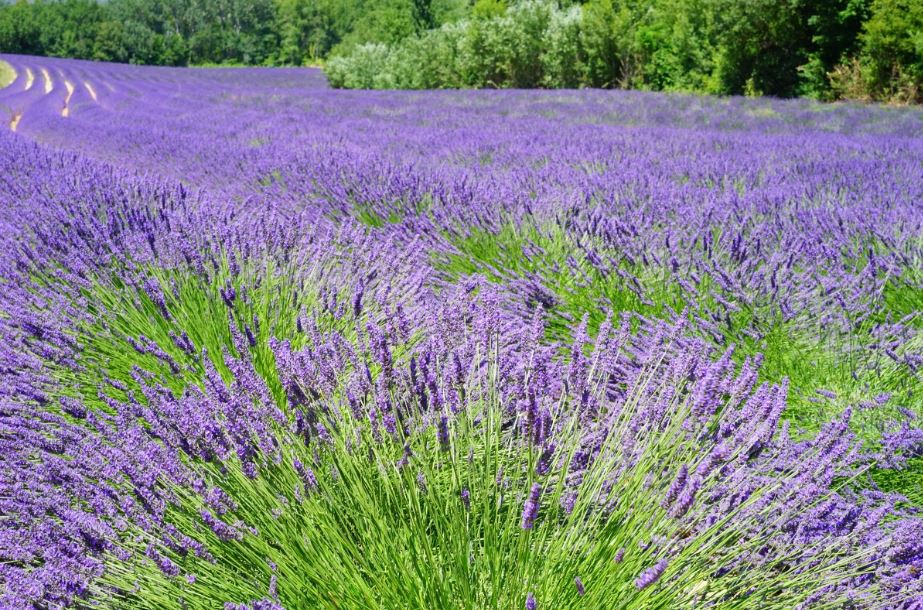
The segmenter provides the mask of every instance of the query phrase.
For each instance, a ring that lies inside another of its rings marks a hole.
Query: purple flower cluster
[[[643,572],[634,583],[637,589],[642,590],[652,585],[662,576],[668,565],[667,560],[662,559],[654,565]]]
[[[923,121],[913,112],[847,106],[820,110],[803,102],[717,100],[627,92],[353,92],[328,90],[314,71],[151,69],[7,56],[18,77],[0,96],[10,129],[0,129],[0,476],[0,608],[89,606],[136,594],[118,575],[149,565],[168,581],[202,582],[190,565],[220,566],[222,548],[255,539],[272,549],[275,533],[259,529],[232,483],[272,491],[258,496],[277,520],[303,502],[321,502],[344,475],[323,456],[371,454],[370,443],[392,449],[394,470],[416,476],[417,452],[431,444],[442,459],[476,460],[458,434],[487,434],[486,421],[458,422],[478,405],[495,400],[502,412],[497,425],[528,466],[453,489],[451,504],[474,520],[489,489],[512,487],[513,524],[534,538],[568,518],[588,524],[646,514],[651,521],[603,554],[623,587],[565,574],[567,592],[592,604],[597,591],[623,590],[644,600],[679,578],[697,537],[732,527],[739,552],[722,553],[710,576],[740,578],[755,569],[790,573],[797,583],[847,557],[862,557],[804,603],[911,608],[923,603],[923,520],[898,495],[880,492],[864,474],[873,463],[897,466],[919,451],[923,437],[909,410],[868,449],[849,427],[853,418],[914,394],[923,373],[917,302],[923,256]],[[768,359],[746,353],[746,347],[845,355],[856,395],[761,377]],[[294,573],[273,566],[267,591],[235,596],[225,608],[277,609],[298,595],[285,579]],[[816,434],[803,434],[784,422],[789,401],[856,402],[833,418],[818,404]],[[544,583],[531,583],[525,608],[554,606]],[[441,483],[419,471],[421,494]],[[657,443],[673,442],[669,459]]]

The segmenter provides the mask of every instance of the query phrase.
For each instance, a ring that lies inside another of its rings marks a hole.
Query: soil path
[[[54,87],[53,81],[49,72],[46,68],[42,68],[41,70],[44,80],[44,90],[45,94],[51,93]]]
[[[67,93],[61,113],[61,117],[68,117],[70,113],[70,108],[69,103],[72,96],[74,92],[74,85],[70,82],[65,79],[64,83]]]

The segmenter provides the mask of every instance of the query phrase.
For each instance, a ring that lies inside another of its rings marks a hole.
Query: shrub
[[[577,38],[579,12],[575,9],[567,13],[559,11],[552,3],[542,0],[518,4],[500,13],[492,10],[485,13],[485,17],[452,24],[406,39],[396,46],[364,45],[345,55],[333,58],[328,62],[327,71],[332,86],[351,88],[379,88],[393,86],[403,88],[486,87],[511,87],[528,88],[555,83],[560,76],[576,87],[579,83],[575,75],[562,76],[561,70],[573,70],[564,64],[564,56],[545,60],[548,52],[566,53],[563,47],[573,44],[561,39],[560,27],[556,25],[554,41],[549,38],[551,24],[568,20],[568,37]],[[546,76],[546,66],[557,71],[555,76]]]
[[[907,102],[923,101],[923,4],[912,0],[875,0],[872,5],[870,18],[865,24],[861,38],[863,46],[861,55],[862,73],[870,94],[878,99],[890,99]]]
[[[566,11],[555,11],[551,16],[545,37],[545,47],[541,58],[543,75],[542,84],[550,88],[576,88],[587,82],[586,69],[586,60],[581,38],[582,14],[579,7],[573,7]]]
[[[354,89],[370,89],[387,87],[391,83],[389,69],[392,52],[388,46],[380,43],[371,43],[357,46],[348,56],[337,56],[328,61],[325,70],[331,86]]]

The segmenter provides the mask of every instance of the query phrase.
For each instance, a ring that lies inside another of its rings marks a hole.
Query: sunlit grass
[[[568,342],[569,330],[585,311],[589,317],[589,329],[592,335],[608,314],[633,314],[662,319],[686,312],[690,319],[722,319],[715,326],[721,334],[701,332],[719,347],[734,345],[737,362],[761,356],[760,378],[777,383],[788,378],[790,388],[788,418],[810,434],[845,407],[867,405],[887,393],[890,406],[858,409],[853,425],[871,442],[878,437],[882,424],[899,414],[895,407],[913,407],[923,395],[923,377],[868,346],[875,344],[872,333],[877,324],[900,321],[918,328],[923,324],[923,281],[914,269],[885,283],[879,300],[868,305],[874,313],[848,334],[797,320],[784,320],[772,302],[749,305],[724,294],[732,309],[714,297],[717,287],[706,274],[693,286],[702,297],[692,300],[668,267],[629,262],[617,252],[608,252],[592,238],[582,235],[580,245],[557,224],[540,225],[527,221],[502,225],[497,231],[463,227],[447,234],[456,251],[436,258],[436,265],[451,278],[480,273],[499,284],[504,284],[529,307],[542,306],[549,316],[548,339]],[[590,262],[581,249],[581,244],[607,255],[606,271]],[[612,270],[612,261],[617,262],[623,274]]]
[[[95,586],[110,608],[220,607],[222,603],[272,599],[287,608],[516,608],[532,593],[546,607],[683,607],[733,598],[735,608],[789,607],[801,601],[821,582],[837,582],[846,566],[840,557],[821,555],[826,567],[805,578],[780,559],[765,569],[716,573],[715,565],[732,565],[743,551],[755,552],[775,536],[771,508],[734,525],[730,516],[693,525],[671,515],[660,502],[679,464],[693,465],[709,458],[697,443],[681,442],[692,406],[681,385],[659,381],[653,370],[626,400],[590,467],[581,474],[572,510],[564,509],[569,467],[581,447],[576,404],[560,404],[559,464],[547,476],[536,469],[541,448],[523,444],[503,423],[508,407],[501,400],[493,345],[472,360],[490,363],[485,375],[470,369],[465,387],[471,400],[451,418],[446,443],[432,424],[389,437],[381,435],[342,404],[342,391],[321,398],[316,413],[332,436],[307,442],[282,425],[273,431],[281,460],[261,459],[258,477],[248,476],[235,457],[218,462],[190,462],[205,484],[221,488],[235,506],[219,518],[241,534],[237,539],[221,538],[202,524],[200,513],[208,508],[200,496],[178,487],[164,523],[201,542],[209,557],[164,550],[177,574],[166,575],[149,551],[156,538],[132,528],[123,533],[122,546],[134,552],[131,562],[109,557],[106,573]],[[236,308],[216,289],[229,280],[243,291],[247,285],[220,272],[210,281],[173,272],[160,275],[151,268],[148,273],[178,287],[165,316],[155,301],[114,299],[120,310],[111,323],[128,334],[146,325],[163,349],[169,349],[169,334],[198,323],[198,340],[228,349],[235,343],[221,310]],[[623,464],[623,436],[645,404],[658,404],[667,402],[663,422],[638,438],[637,458]],[[275,324],[272,335],[297,336],[290,321],[259,306],[298,281],[283,271],[284,280],[250,292],[250,306]],[[635,581],[666,552],[651,541],[682,541],[694,531],[695,542],[676,544],[658,587],[638,587]],[[237,353],[273,387],[280,385],[275,367],[260,361],[260,341]],[[539,518],[531,528],[521,526],[526,491],[540,482],[544,489]],[[753,495],[786,489],[785,476]],[[312,469],[312,485],[307,484],[298,462]],[[238,395],[246,391],[227,376],[228,389]],[[124,351],[125,364],[142,362],[132,351]],[[716,473],[702,484],[718,486],[722,478]],[[122,345],[113,333],[99,341]],[[288,408],[284,397],[276,392],[277,407]],[[124,369],[105,371],[124,379]],[[607,511],[599,511],[600,498],[606,498]],[[128,310],[141,305],[137,317]]]
[[[0,89],[7,87],[15,81],[17,75],[15,69],[7,62],[0,60]]]

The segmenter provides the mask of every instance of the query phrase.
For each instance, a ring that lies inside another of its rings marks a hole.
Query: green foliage
[[[706,8],[710,0],[699,0],[689,3],[676,0],[658,0],[654,3],[622,4],[612,0],[592,0],[584,5],[565,8],[546,0],[524,1],[506,8],[501,3],[485,0],[474,5],[473,18],[428,33],[422,46],[410,40],[375,51],[376,70],[388,70],[377,82],[401,88],[480,87],[629,87],[668,90],[708,90],[714,68],[714,17]],[[351,77],[346,74],[369,71],[358,64],[373,55],[368,50],[359,55],[346,54],[327,65],[333,86],[343,86]],[[404,78],[408,67],[453,61],[434,78],[415,76]]]
[[[370,44],[363,45],[348,54],[332,58],[327,65],[328,78],[334,86],[348,87],[350,82],[359,82],[363,88],[517,87],[562,86],[560,82],[551,79],[546,68],[550,65],[560,74],[567,74],[559,67],[568,61],[554,63],[552,52],[575,53],[575,29],[566,25],[567,16],[548,2],[524,2],[495,15],[445,25],[440,28],[406,40],[400,44],[385,46]],[[548,38],[551,31],[556,37],[553,42]]]
[[[858,36],[864,21],[868,16],[868,0],[835,0],[817,3],[814,7],[814,12],[806,19],[811,31],[813,49],[807,53],[807,62],[799,67],[800,77],[799,94],[810,97],[829,100],[836,96],[832,74],[844,59],[853,55],[858,51],[860,42]]]
[[[361,87],[434,88],[492,87],[611,87],[753,95],[806,96],[827,100],[843,97],[919,100],[923,70],[923,9],[905,0],[833,0],[806,3],[802,0],[591,0],[571,8],[546,0],[526,0],[508,6],[499,0],[478,0],[470,10],[470,18],[397,42],[375,39],[388,45],[359,50],[357,44],[345,49],[327,66],[332,85],[349,87],[348,82],[361,82]],[[372,79],[360,76],[374,72]]]
[[[507,10],[507,3],[503,0],[476,0],[472,8],[472,15],[474,18],[487,19],[500,16]]]
[[[578,244],[557,224],[538,225],[529,219],[504,225],[497,232],[460,228],[445,234],[457,251],[434,262],[450,277],[480,274],[499,284],[508,285],[528,281],[542,290],[514,289],[527,295],[528,305],[540,304],[545,312],[547,339],[569,344],[572,323],[586,313],[591,337],[608,314],[668,319],[685,311],[690,317],[707,317],[718,310],[726,314],[718,349],[734,343],[736,362],[761,357],[760,378],[775,383],[790,382],[789,407],[785,415],[801,429],[815,431],[824,419],[817,414],[835,415],[845,407],[859,405],[885,393],[894,396],[894,404],[911,405],[923,391],[923,378],[909,373],[881,353],[857,349],[872,342],[872,333],[878,324],[900,320],[915,327],[923,326],[923,274],[911,269],[886,283],[874,308],[876,315],[858,325],[850,334],[830,332],[799,320],[784,320],[772,303],[764,300],[745,305],[736,300],[737,311],[730,311],[714,296],[692,299],[666,265],[643,266],[622,261],[620,269],[639,280],[634,289],[617,273],[605,273],[574,252],[588,246],[607,260],[619,260],[617,251],[607,251],[604,245],[584,236]],[[879,438],[886,421],[898,415],[893,406],[858,411],[852,420],[857,432],[869,439]],[[706,276],[694,285],[703,296],[721,290]],[[831,391],[837,398],[826,398],[816,390]],[[702,338],[719,339],[706,333]]]
[[[755,553],[772,541],[775,504],[746,515],[748,502],[713,523],[703,516],[676,517],[661,502],[682,464],[694,469],[704,453],[698,443],[679,442],[694,405],[684,384],[637,384],[588,467],[580,472],[576,495],[566,496],[577,452],[584,449],[576,418],[561,417],[555,423],[562,427],[556,470],[549,474],[536,468],[543,448],[521,445],[503,424],[509,407],[501,398],[494,341],[473,362],[485,362],[486,374],[466,371],[465,392],[472,399],[447,422],[448,443],[440,440],[435,425],[389,437],[339,404],[348,387],[346,374],[323,400],[340,408],[317,412],[329,436],[306,441],[284,425],[272,431],[283,451],[279,460],[261,459],[258,477],[249,476],[234,455],[223,461],[189,461],[205,487],[219,489],[229,502],[218,519],[239,536],[222,538],[202,524],[201,511],[214,511],[200,497],[178,486],[163,519],[178,531],[195,539],[208,554],[170,548],[162,551],[186,578],[167,577],[147,551],[153,534],[127,525],[122,543],[135,553],[131,562],[110,559],[95,592],[112,608],[211,608],[230,600],[242,603],[269,595],[286,608],[518,608],[530,593],[551,607],[676,608],[733,599],[736,608],[794,607],[818,586],[838,581],[850,556],[840,557],[807,546],[803,553],[824,563],[806,579],[780,560],[765,568],[716,574],[714,565],[729,565],[743,553]],[[235,377],[222,363],[224,351],[248,364],[266,382],[278,407],[291,415],[269,344],[270,337],[289,337],[301,348],[316,340],[295,331],[298,312],[310,315],[319,333],[337,332],[370,361],[354,329],[384,313],[373,306],[359,318],[328,315],[316,308],[319,276],[305,276],[299,267],[252,260],[235,274],[226,259],[210,275],[153,266],[143,272],[161,288],[166,306],[160,308],[138,284],[105,281],[86,285],[87,301],[112,315],[106,325],[75,326],[75,338],[86,347],[80,359],[85,370],[73,385],[96,410],[107,406],[97,398],[106,378],[132,382],[127,390],[113,390],[116,400],[148,401],[149,389],[161,384],[176,395],[202,382],[203,362],[177,348],[170,336],[186,329],[196,346],[204,347],[228,385]],[[695,540],[673,551],[660,587],[637,588],[634,580],[661,557],[663,548],[648,541],[684,539],[692,535]],[[635,439],[632,461],[624,461],[624,434],[649,402],[658,402],[668,414]],[[144,335],[177,362],[178,373],[152,354],[134,354],[127,339]],[[523,528],[523,507],[533,484],[542,488],[535,527]],[[771,497],[793,487],[795,475],[782,471],[757,492]],[[256,315],[255,342],[238,351],[232,335]],[[505,231],[505,240],[543,239],[535,228]],[[249,295],[227,307],[219,291],[228,284]],[[491,257],[490,244],[472,235],[471,248]],[[563,396],[560,413],[576,412],[575,396]],[[407,363],[406,344],[395,344],[395,362]],[[544,237],[552,248],[567,248],[559,234]],[[703,494],[721,483],[717,475],[703,479]],[[515,267],[528,263],[511,252],[506,262]],[[361,398],[360,414],[371,410],[371,395]],[[574,585],[577,576],[587,583],[585,595]],[[820,502],[850,482],[841,480]],[[152,375],[132,376],[138,366]],[[787,560],[802,561],[799,552]]]
[[[134,0],[20,0],[0,8],[0,52],[63,56],[122,62],[170,65],[204,64],[303,65],[328,61],[328,75],[333,86],[352,88],[574,88],[581,87],[628,88],[750,95],[806,96],[827,101],[840,98],[910,102],[923,100],[923,4],[912,0],[581,0],[577,2],[546,0]]]
[[[923,458],[911,458],[905,468],[900,470],[890,469],[879,469],[872,471],[871,476],[875,483],[882,491],[899,493],[905,496],[909,502],[917,506],[923,506]]]
[[[718,56],[718,79],[722,93],[791,96],[795,94],[798,86],[798,67],[808,61],[807,53],[810,34],[798,0],[745,0],[727,2],[723,12],[723,29],[721,49]]]
[[[555,12],[551,14],[545,37],[546,45],[542,58],[543,84],[547,85],[570,88],[578,88],[585,79],[586,71],[586,54],[582,46],[580,37],[581,19],[580,9],[575,7],[565,12]]]
[[[579,43],[583,53],[583,73],[587,85],[594,87],[611,87],[616,85],[623,64],[620,55],[620,45],[616,36],[617,22],[612,0],[592,0],[581,7],[581,25],[579,35]]]
[[[873,0],[870,19],[866,21],[862,35],[863,51],[860,59],[863,79],[871,96],[880,99],[896,98],[902,101],[918,102],[923,101],[923,4],[915,0]]]
[[[348,49],[370,41],[394,43],[414,34],[459,17],[464,5],[463,0],[222,0],[218,1],[158,0],[38,0],[34,2],[19,0],[13,5],[0,5],[0,52],[61,56],[109,61],[169,65],[204,64],[299,65],[315,63],[344,41]]]
[[[352,26],[353,15],[357,13],[360,2],[352,0],[306,2],[302,0],[275,0],[274,30],[277,37],[277,47],[272,58],[272,63],[287,65],[298,65],[317,62],[319,58],[325,56],[335,44],[339,42],[341,34]]]
[[[389,63],[391,55],[389,48],[385,45],[376,43],[361,45],[353,51],[347,64],[345,60],[335,58],[328,62],[326,70],[329,81],[333,86],[354,89],[388,88],[391,82],[384,80],[385,69]]]
[[[24,0],[19,0],[14,4],[0,8],[0,50],[7,52],[61,56],[88,57],[92,54],[97,26],[102,17],[102,8],[93,0],[64,0],[57,2],[42,1],[31,3]]]
[[[413,8],[408,0],[382,0],[366,6],[364,11],[359,15],[353,24],[352,30],[345,36],[340,50],[356,48],[362,44],[395,44],[414,35],[417,30],[414,18]]]
[[[334,87],[359,80],[363,87],[428,88],[463,87],[614,87],[744,94],[809,95],[820,98],[832,97],[829,73],[847,53],[854,52],[866,0],[828,0],[808,5],[799,1],[751,0],[740,2],[725,0],[590,0],[582,5],[563,8],[547,0],[527,0],[508,6],[496,0],[479,0],[471,10],[471,18],[382,48],[348,49],[327,66]],[[414,74],[430,65],[442,66],[434,73]],[[378,75],[370,81],[358,75],[373,72]],[[374,66],[362,66],[362,62],[374,62]]]
[[[419,32],[434,28],[436,25],[436,21],[434,11],[433,0],[411,0],[411,10],[417,33]]]

